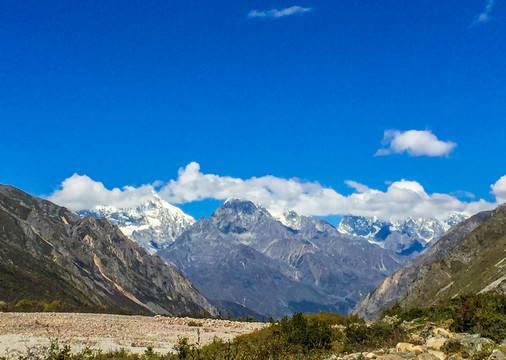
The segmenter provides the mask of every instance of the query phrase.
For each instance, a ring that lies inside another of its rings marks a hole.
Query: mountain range
[[[502,205],[491,211],[481,212],[458,224],[424,253],[385,279],[382,284],[364,298],[356,307],[353,312],[367,319],[373,319],[379,317],[381,311],[396,304],[404,308],[417,307],[427,307],[442,299],[447,299],[460,295],[488,291],[506,292],[506,205]]]
[[[322,219],[298,215],[292,210],[275,219],[264,207],[246,200],[229,199],[209,217],[195,221],[180,210],[156,197],[133,209],[99,208],[74,214],[69,210],[10,186],[0,185],[0,300],[12,303],[29,297],[49,301],[56,299],[75,306],[125,308],[136,311],[177,315],[187,313],[230,314],[234,316],[277,317],[298,312],[336,311],[342,313],[354,312],[367,319],[377,318],[383,309],[396,304],[404,308],[431,305],[438,301],[469,292],[506,292],[506,204],[492,211],[482,212],[460,222],[461,215],[454,216],[443,224],[433,219],[409,219],[399,222],[357,217],[345,217],[338,229]],[[418,252],[405,253],[413,246],[390,248],[389,237],[394,236],[414,239],[427,248],[408,263],[408,258]],[[437,234],[454,224],[438,241]],[[136,238],[143,247],[128,238],[124,233]]]
[[[432,218],[413,218],[382,220],[375,217],[349,216],[344,216],[337,228],[341,233],[363,237],[370,242],[386,249],[392,250],[398,254],[413,257],[418,255],[440,238],[452,227],[468,217],[463,214],[456,213],[444,220]]]
[[[299,224],[296,228],[288,227],[276,219],[263,207],[246,200],[229,199],[208,218],[200,219],[171,244],[155,254],[175,264],[199,289],[214,304],[238,304],[264,316],[278,317],[300,311],[305,312],[336,311],[342,313],[348,313],[360,299],[388,275],[406,262],[406,258],[355,237],[342,234],[325,220],[291,214],[293,220]],[[222,312],[232,309],[222,308]]]
[[[111,206],[98,206],[92,209],[82,210],[75,212],[82,217],[91,216],[98,218],[105,217],[120,228],[124,234],[136,242],[152,254],[166,247],[177,239],[183,231],[195,223],[194,218],[162,199],[154,192],[152,197],[143,204],[132,208],[118,208]],[[371,243],[392,251],[402,256],[415,257],[445,234],[452,226],[467,218],[467,215],[456,213],[447,219],[443,220],[432,218],[418,218],[392,219],[382,220],[375,217],[353,216],[348,215],[343,217],[337,228],[340,233],[363,238]],[[299,231],[301,218],[293,211],[287,210],[280,216],[275,216],[283,225]]]
[[[456,214],[446,221],[410,218],[402,220],[385,220],[355,216],[345,216],[337,229],[324,220],[300,215],[289,209],[275,218],[265,208],[244,200],[230,199],[208,219],[201,219],[197,222],[177,208],[155,195],[142,205],[131,209],[118,209],[108,206],[77,212],[82,216],[106,217],[151,253],[155,253],[178,267],[220,310],[222,314],[230,312],[236,316],[248,314],[256,317],[279,316],[299,311],[311,312],[328,311],[349,312],[363,296],[394,270],[430,246],[451,226],[466,217]]]
[[[0,185],[0,300],[13,303],[23,299],[51,301],[56,300],[81,308],[91,307],[125,308],[137,312],[179,315],[187,313],[205,313],[216,315],[217,311],[179,271],[158,257],[150,255],[136,243],[128,238],[105,218],[97,219],[93,217],[82,218],[65,208],[25,193],[11,186]]]

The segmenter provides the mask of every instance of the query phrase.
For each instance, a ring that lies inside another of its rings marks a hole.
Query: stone
[[[440,351],[430,350],[428,350],[428,354],[432,355],[434,359],[441,360],[446,360],[447,358],[447,357],[444,352]]]
[[[420,343],[424,342],[424,338],[421,336],[415,333],[411,333],[410,336],[410,340],[416,343]]]
[[[506,360],[506,356],[502,351],[498,349],[494,349],[492,353],[489,357],[488,360]]]
[[[352,353],[354,354],[345,355],[343,358],[343,360],[363,360],[365,359],[362,353]]]
[[[467,351],[470,355],[474,355],[479,352],[488,350],[492,350],[493,346],[494,346],[494,342],[490,339],[481,337],[477,334],[469,335],[471,334],[459,334],[457,340],[465,347]]]
[[[392,354],[387,354],[378,357],[377,360],[403,360],[406,358],[401,356]]]
[[[415,345],[408,343],[401,343],[403,342],[396,344],[396,351],[399,352],[412,352],[416,354],[419,354],[423,352],[423,348],[421,346]]]
[[[395,315],[393,316],[387,316],[383,317],[382,321],[386,322],[387,324],[391,325],[395,324],[399,322],[399,318]]]
[[[336,360],[338,359],[336,355],[334,354],[329,357],[323,360]]]
[[[445,358],[443,357],[442,359],[433,354],[429,353],[421,353],[417,358],[417,360],[444,360]]]
[[[449,331],[445,329],[441,328],[435,328],[433,331],[434,334],[438,336],[442,336],[443,337],[453,339],[454,337],[454,335]]]
[[[443,346],[447,340],[447,338],[437,336],[439,337],[431,337],[427,339],[426,343],[427,347],[437,350],[440,350]]]

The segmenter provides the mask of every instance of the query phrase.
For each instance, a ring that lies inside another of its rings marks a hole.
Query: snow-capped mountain
[[[375,217],[349,216],[344,216],[337,229],[343,234],[355,235],[366,239],[370,242],[403,255],[415,256],[436,241],[445,234],[448,229],[467,218],[468,217],[462,214],[456,213],[443,221],[433,218],[409,218],[398,220],[381,220]]]
[[[110,206],[98,206],[94,209],[78,211],[77,214],[82,217],[91,216],[98,218],[104,217],[119,227],[126,236],[135,241],[152,255],[158,250],[164,248],[174,241],[186,228],[195,223],[194,218],[184,212],[180,209],[163,200],[154,192],[153,197],[141,205],[133,208],[117,208]]]
[[[279,317],[296,312],[308,312],[335,311],[346,313],[369,291],[395,270],[407,262],[407,258],[367,242],[359,238],[339,233],[336,228],[324,220],[287,212],[282,224],[264,207],[245,200],[229,199],[208,218],[202,218],[189,228],[171,244],[155,254],[176,265],[196,286],[205,296],[216,304],[237,304],[265,317]],[[223,313],[233,309],[219,306]]]

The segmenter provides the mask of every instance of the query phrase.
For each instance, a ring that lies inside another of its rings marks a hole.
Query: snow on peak
[[[130,208],[123,208],[119,209],[111,206],[98,206],[94,209],[80,211],[76,212],[81,216],[105,217],[120,228],[124,234],[139,244],[152,254],[159,249],[167,246],[175,240],[184,230],[195,222],[193,218],[178,208],[162,199],[154,192],[153,197],[147,200],[141,205]]]
[[[271,213],[273,217],[287,227],[288,227],[294,230],[301,230],[302,224],[302,219],[295,211],[287,209],[284,209],[282,213],[277,212]]]
[[[359,236],[366,239],[370,242],[399,253],[408,253],[412,250],[418,252],[429,246],[445,234],[448,229],[467,218],[464,214],[455,213],[447,219],[443,220],[439,220],[435,218],[421,218],[409,217],[402,219],[393,219],[381,220],[372,217],[354,216],[344,216],[338,227],[338,231],[344,234]]]

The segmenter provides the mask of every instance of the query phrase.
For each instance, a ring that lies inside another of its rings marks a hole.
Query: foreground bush
[[[434,305],[429,308],[418,308],[402,309],[397,305],[385,311],[383,315],[396,315],[399,319],[409,321],[416,319],[421,319],[427,321],[438,322],[448,320],[452,320],[451,330],[457,332],[476,333],[500,343],[506,336],[506,296],[504,295],[489,293],[473,294],[462,295],[450,300]]]

